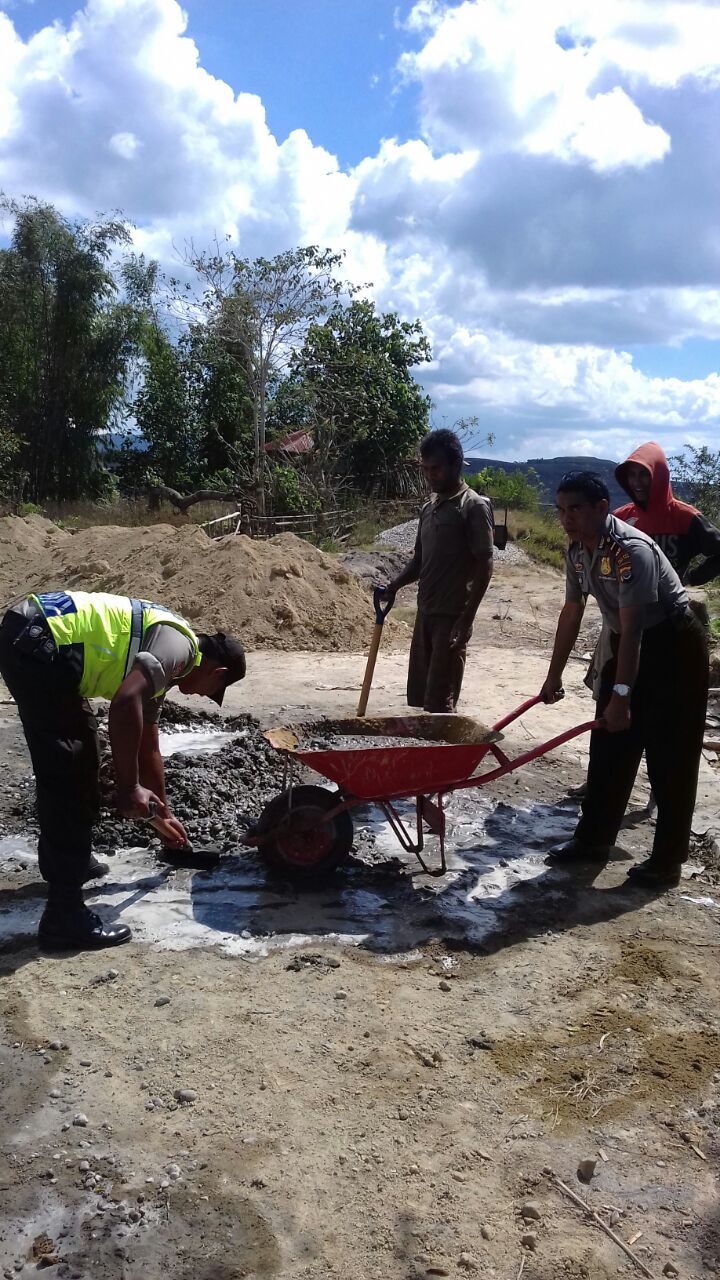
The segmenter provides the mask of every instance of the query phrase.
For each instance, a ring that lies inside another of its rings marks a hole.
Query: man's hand
[[[131,788],[124,791],[118,790],[116,800],[116,808],[123,817],[131,819],[140,819],[155,816],[166,819],[170,816],[167,807],[155,793],[137,784]],[[151,814],[151,805],[155,806]]]
[[[381,599],[392,607],[395,601],[397,589],[393,581],[380,588],[380,593]]]
[[[602,718],[605,729],[610,733],[617,733],[627,731],[631,726],[630,698],[613,694],[606,708]]]
[[[539,695],[542,701],[547,704],[552,704],[561,700],[565,696],[565,692],[562,686],[561,679],[549,675],[546,679],[540,691]]]
[[[181,822],[171,813],[165,818],[157,817],[151,820],[151,824],[160,836],[166,847],[179,849],[190,843],[189,838]]]
[[[454,625],[450,633],[449,644],[451,650],[456,650],[465,648],[469,642],[472,634],[473,623],[462,615]]]

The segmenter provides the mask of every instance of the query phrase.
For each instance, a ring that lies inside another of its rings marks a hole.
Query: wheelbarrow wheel
[[[353,841],[353,824],[349,811],[344,811],[325,821],[325,815],[338,805],[339,794],[314,785],[298,785],[282,792],[267,804],[261,815],[256,829],[258,835],[272,834],[270,839],[260,845],[260,851],[272,868],[295,880],[307,882],[320,879],[334,871],[350,852]]]

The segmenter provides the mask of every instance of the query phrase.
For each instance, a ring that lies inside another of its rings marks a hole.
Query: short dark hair
[[[557,487],[557,492],[561,493],[573,492],[582,494],[589,502],[595,505],[604,500],[609,503],[610,497],[608,487],[598,474],[590,471],[569,471],[562,476]]]
[[[449,464],[462,468],[464,457],[462,445],[457,434],[451,430],[443,428],[431,431],[422,441],[420,447],[420,457],[426,459],[431,456],[440,454],[444,456],[445,461]]]

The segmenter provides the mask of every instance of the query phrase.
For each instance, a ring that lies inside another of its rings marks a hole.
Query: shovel
[[[364,718],[368,702],[377,656],[381,642],[383,625],[386,617],[392,606],[392,600],[383,606],[381,599],[384,588],[380,586],[376,586],[373,591],[373,603],[375,611],[375,620],[360,698],[358,703],[357,716]]]

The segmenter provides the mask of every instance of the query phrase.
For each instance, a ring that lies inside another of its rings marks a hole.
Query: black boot
[[[100,861],[93,855],[91,855],[87,871],[83,878],[83,884],[95,879],[105,876],[109,870],[109,864]]]
[[[97,949],[123,944],[131,939],[131,931],[126,925],[104,926],[101,918],[84,904],[80,890],[56,890],[51,884],[47,904],[39,925],[38,938],[40,948],[48,950],[78,950]]]
[[[651,856],[643,862],[631,866],[628,870],[627,875],[632,884],[652,888],[663,889],[675,887],[680,883],[682,871],[682,863],[669,863],[657,864]]]
[[[604,863],[608,861],[613,846],[602,844],[587,844],[573,837],[571,840],[561,845],[553,847],[548,851],[545,861],[551,865],[584,861],[591,862]]]

